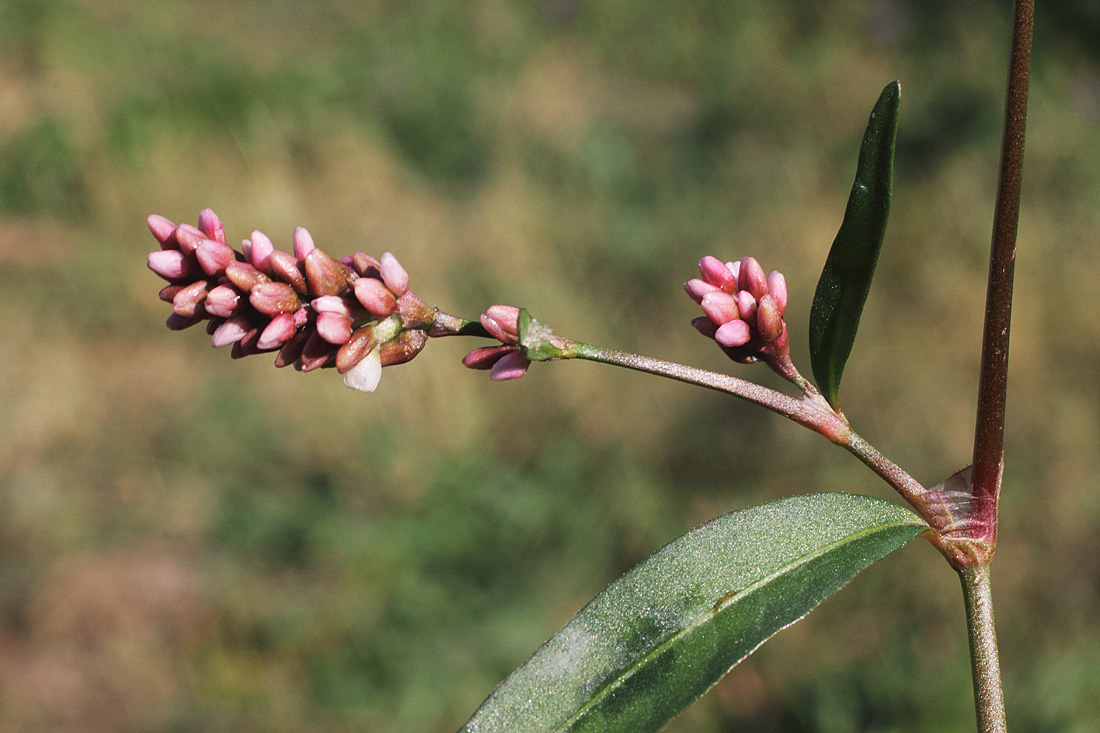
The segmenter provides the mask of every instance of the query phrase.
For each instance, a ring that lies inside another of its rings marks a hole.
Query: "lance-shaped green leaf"
[[[504,732],[593,731],[634,733],[658,730],[767,639],[799,619],[866,567],[916,537],[927,526],[907,509],[876,498],[836,493],[794,497],[724,515],[678,538],[606,588],[492,693],[462,730],[471,733]]]
[[[843,221],[828,255],[812,304],[809,328],[811,363],[816,382],[823,395],[834,408],[838,407],[838,390],[845,365],[852,348],[881,247],[890,209],[894,152],[901,85],[894,81],[884,89],[872,112],[862,144],[854,183],[848,201]]]

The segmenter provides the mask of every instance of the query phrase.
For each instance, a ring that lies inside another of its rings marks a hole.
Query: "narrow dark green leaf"
[[[469,733],[506,732],[593,731],[635,733],[658,730],[767,639],[800,618],[866,567],[916,537],[926,526],[908,510],[880,499],[846,494],[819,494],[794,497],[724,515],[675,540],[605,589],[492,693],[462,730]]]
[[[838,407],[837,397],[842,374],[854,342],[861,314],[868,294],[884,235],[890,207],[894,151],[900,96],[900,84],[894,81],[884,89],[872,112],[862,144],[855,178],[842,224],[831,248],[816,290],[811,310],[809,332],[812,369],[819,389],[833,407]]]

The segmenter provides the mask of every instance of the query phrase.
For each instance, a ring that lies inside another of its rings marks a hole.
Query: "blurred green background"
[[[471,342],[440,340],[409,365],[386,370],[377,394],[350,393],[334,372],[275,371],[269,355],[233,362],[198,330],[168,333],[157,278],[145,268],[150,212],[193,223],[204,206],[221,214],[232,243],[259,227],[287,248],[293,226],[304,224],[331,254],[396,252],[422,298],[469,318],[496,301],[523,305],[565,335],[775,383],[762,367],[735,366],[687,325],[697,311],[680,290],[701,255],[753,256],[788,276],[794,357],[808,374],[804,330],[814,284],[843,212],[866,117],[883,85],[898,78],[904,86],[892,222],[841,397],[858,431],[928,484],[968,464],[1011,2],[554,0],[350,1],[0,0],[0,711],[2,731],[445,731],[457,728],[499,681],[609,581],[671,539],[715,515],[789,494],[838,489],[892,496],[859,461],[791,423],[718,394],[590,363],[539,365],[522,381],[497,385],[458,364]],[[1088,0],[1040,1],[1018,266],[1001,545],[993,576],[1010,719],[1015,731],[1091,731],[1100,717],[1100,429],[1095,390],[1100,376],[1100,8]],[[961,597],[953,574],[930,546],[920,541],[878,565],[759,651],[669,728],[674,731],[973,731]]]

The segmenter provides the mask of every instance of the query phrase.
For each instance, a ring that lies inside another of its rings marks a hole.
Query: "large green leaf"
[[[796,621],[866,567],[917,536],[927,526],[905,508],[876,498],[835,493],[794,497],[724,515],[675,540],[605,589],[495,690],[463,728],[466,732],[619,731],[633,733],[658,730],[773,634]]]
[[[809,330],[812,369],[819,388],[832,407],[838,407],[837,397],[843,370],[852,348],[881,247],[890,209],[894,152],[900,96],[900,85],[894,81],[884,89],[872,112],[862,144],[855,179],[842,223],[828,256],[816,290],[811,310]]]

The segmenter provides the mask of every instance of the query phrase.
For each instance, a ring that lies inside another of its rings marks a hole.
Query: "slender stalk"
[[[1017,231],[1020,205],[1034,8],[1034,0],[1016,0],[1012,46],[1006,97],[1006,107],[1001,155],[1001,164],[993,228],[973,461],[974,466],[973,483],[975,497],[993,507],[993,523],[1001,481],[1006,400],[1010,321]],[[996,537],[994,523],[993,544]]]
[[[958,570],[962,584],[966,611],[969,643],[972,662],[972,673],[979,733],[1002,733],[1007,730],[998,656],[990,580],[990,565],[976,563],[963,566]]]

